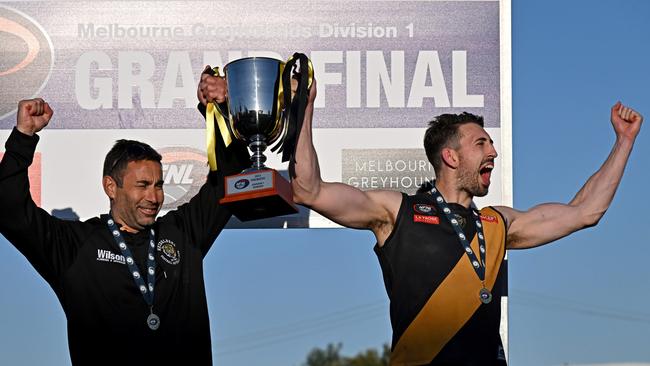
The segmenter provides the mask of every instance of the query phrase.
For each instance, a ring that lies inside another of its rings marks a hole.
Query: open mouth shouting
[[[480,170],[479,170],[481,181],[481,182],[485,187],[489,187],[490,183],[492,170],[494,169],[494,162],[493,160],[489,160],[489,161],[482,164]]]

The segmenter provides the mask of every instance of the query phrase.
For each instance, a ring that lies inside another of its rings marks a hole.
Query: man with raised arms
[[[50,122],[54,112],[44,100],[37,98],[19,102],[16,125],[7,140],[5,153],[0,163],[0,233],[19,250],[54,290],[66,315],[68,340],[72,365],[212,365],[212,349],[207,303],[203,275],[203,260],[231,216],[230,210],[218,203],[223,194],[223,175],[239,172],[249,164],[246,148],[242,145],[220,146],[215,153],[221,171],[210,173],[198,193],[188,202],[158,218],[164,199],[162,164],[162,156],[146,143],[130,140],[118,140],[107,154],[103,164],[102,185],[110,206],[109,212],[84,221],[65,221],[52,216],[36,205],[29,192],[28,168],[33,160],[40,133]]]
[[[612,151],[598,171],[592,175],[568,204],[545,203],[524,211],[503,206],[487,207],[477,211],[472,200],[487,194],[497,153],[490,137],[483,127],[483,118],[469,113],[439,115],[430,122],[424,138],[425,152],[435,171],[436,180],[413,196],[389,190],[363,191],[349,185],[322,181],[316,152],[312,142],[312,124],[316,86],[314,81],[296,151],[295,176],[292,182],[295,201],[346,227],[371,230],[377,238],[376,248],[390,302],[390,313],[393,332],[391,365],[506,365],[505,357],[499,333],[501,284],[505,279],[501,269],[506,249],[522,249],[535,247],[551,242],[581,229],[596,225],[609,206],[618,186],[643,119],[639,113],[617,102],[611,109],[611,121],[616,137]],[[223,101],[225,95],[225,81],[204,75],[200,87],[209,100]]]

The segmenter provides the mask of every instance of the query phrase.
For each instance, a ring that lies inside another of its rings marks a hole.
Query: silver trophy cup
[[[232,61],[224,67],[225,77],[227,81],[228,112],[220,111],[226,120],[232,136],[246,143],[251,151],[252,166],[240,174],[226,177],[225,185],[226,191],[220,203],[228,206],[233,214],[242,221],[246,221],[295,213],[298,211],[292,200],[291,184],[275,170],[265,167],[264,150],[283,135],[285,127],[284,104],[284,95],[282,79],[285,62],[270,58],[252,57]]]
[[[224,69],[228,86],[228,114],[229,126],[234,137],[247,143],[252,153],[252,170],[264,169],[266,158],[263,153],[267,146],[275,142],[283,130],[284,123],[283,110],[282,82],[281,78],[285,63],[276,59],[261,57],[251,57],[234,61],[226,65]]]

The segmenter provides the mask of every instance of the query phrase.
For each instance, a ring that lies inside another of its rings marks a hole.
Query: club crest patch
[[[431,215],[436,213],[436,211],[434,207],[430,205],[426,204],[414,204],[413,207],[414,211],[420,214],[427,215]]]
[[[453,214],[455,219],[457,220],[460,226],[464,228],[466,225],[466,219],[462,216],[457,214]]]
[[[157,250],[160,254],[160,257],[166,262],[172,265],[177,265],[180,261],[180,251],[176,247],[175,243],[168,239],[163,239],[158,242],[157,246]]]

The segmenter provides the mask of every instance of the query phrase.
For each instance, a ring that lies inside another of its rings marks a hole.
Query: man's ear
[[[114,199],[116,195],[117,183],[111,176],[104,176],[102,180],[102,182],[103,188],[107,196],[112,200]]]
[[[447,147],[446,147],[442,149],[441,153],[441,157],[444,164],[454,169],[456,169],[459,165],[459,156],[457,151],[451,148]]]

